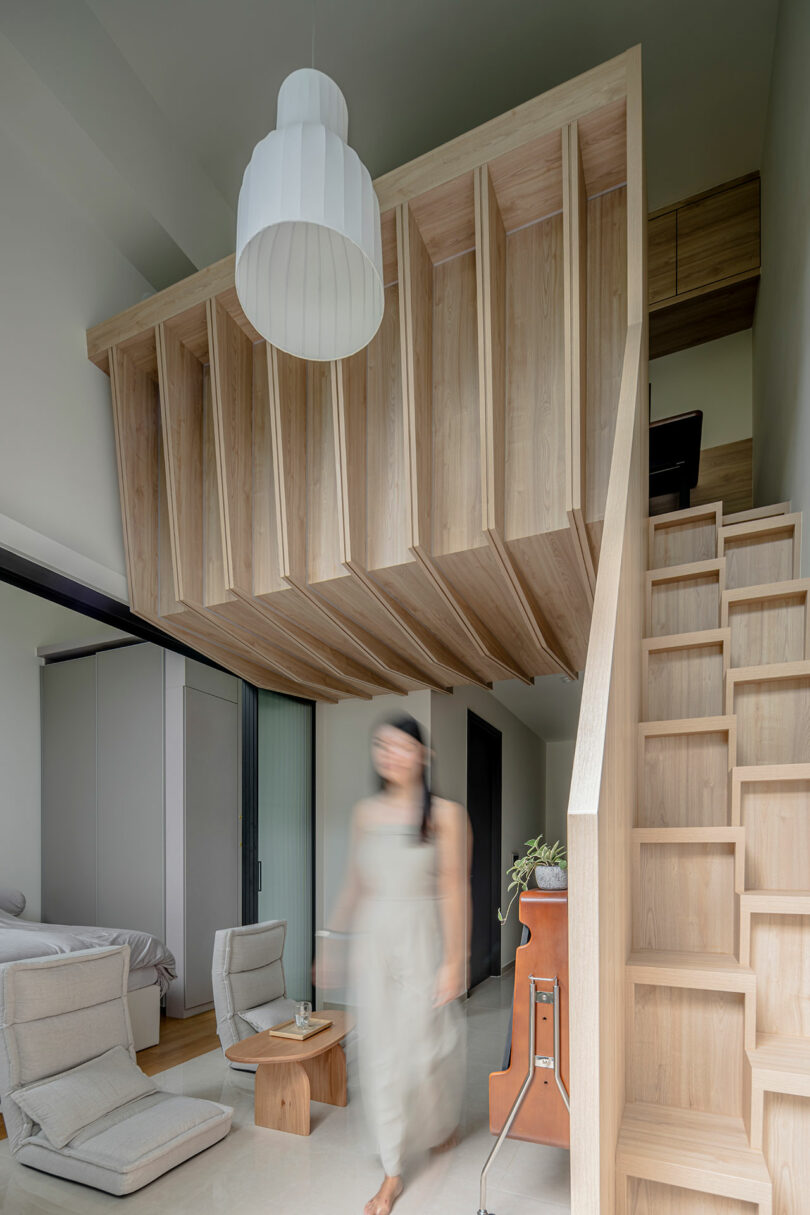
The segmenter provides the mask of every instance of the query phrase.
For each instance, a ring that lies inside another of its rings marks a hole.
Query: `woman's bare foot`
[[[442,1143],[432,1146],[431,1151],[436,1154],[449,1151],[457,1146],[460,1140],[460,1135],[457,1127]]]
[[[364,1208],[364,1215],[389,1215],[394,1204],[403,1191],[403,1184],[400,1176],[391,1177],[386,1175],[380,1188],[375,1196],[368,1201]]]

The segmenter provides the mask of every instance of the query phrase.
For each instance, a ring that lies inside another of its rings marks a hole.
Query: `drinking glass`
[[[296,1006],[295,1021],[297,1028],[306,1028],[309,1024],[312,1008],[310,1001],[299,1001]]]

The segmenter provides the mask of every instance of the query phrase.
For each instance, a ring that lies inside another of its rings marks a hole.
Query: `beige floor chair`
[[[233,1110],[218,1103],[164,1092],[137,1067],[126,998],[129,963],[129,946],[91,950],[0,964],[0,1097],[12,1154],[21,1164],[117,1195],[129,1194],[228,1135]]]
[[[286,984],[283,966],[283,954],[287,923],[284,919],[220,930],[215,933],[212,967],[212,981],[218,1033],[223,1051],[243,1039],[294,1016],[296,1002],[286,997]],[[255,1066],[230,1063],[235,1070],[256,1071]]]

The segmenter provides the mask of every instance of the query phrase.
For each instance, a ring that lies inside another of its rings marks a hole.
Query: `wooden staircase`
[[[810,670],[808,580],[800,578],[800,518],[785,504],[724,517],[719,503],[650,519],[645,638],[642,645],[642,715],[638,743],[638,797],[630,840],[632,892],[632,951],[627,963],[626,1102],[617,1147],[617,1212],[622,1215],[806,1215],[810,1210]]]

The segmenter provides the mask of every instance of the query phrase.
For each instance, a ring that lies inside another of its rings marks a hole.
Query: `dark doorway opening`
[[[502,732],[468,710],[467,727],[467,806],[473,834],[473,850],[471,879],[473,914],[469,990],[487,978],[500,973],[501,956],[500,943],[500,926],[496,915],[500,901]]]

